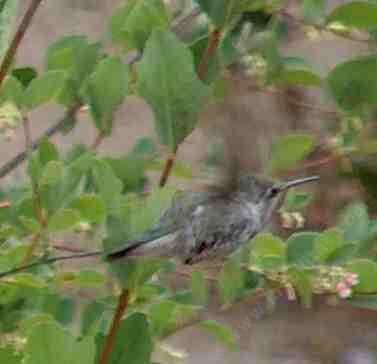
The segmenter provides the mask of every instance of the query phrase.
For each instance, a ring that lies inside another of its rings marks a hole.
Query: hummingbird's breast
[[[254,204],[233,199],[218,200],[197,206],[193,211],[190,218],[186,223],[178,240],[181,251],[185,257],[184,261],[191,263],[221,255],[226,255],[231,253],[245,243],[257,233],[261,228],[261,220],[259,215],[257,206]]]

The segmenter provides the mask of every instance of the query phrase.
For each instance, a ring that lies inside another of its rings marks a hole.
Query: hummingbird
[[[276,183],[270,180],[249,174],[238,174],[226,188],[212,189],[206,192],[193,192],[179,194],[174,200],[171,206],[162,215],[160,221],[138,239],[127,242],[122,246],[110,252],[98,251],[80,253],[73,255],[43,259],[25,266],[17,267],[0,273],[1,278],[27,270],[33,267],[65,260],[99,256],[104,256],[105,260],[111,263],[128,257],[143,256],[161,258],[173,258],[185,264],[192,264],[215,258],[224,258],[240,248],[255,236],[266,228],[271,219],[273,213],[279,205],[285,192],[290,188],[318,180],[319,176],[314,176]]]
[[[318,180],[319,176],[314,176],[276,183],[270,180],[249,174],[237,176],[231,189],[227,191],[215,190],[204,192],[183,193],[175,198],[171,206],[163,214],[158,223],[138,239],[127,243],[123,246],[107,254],[106,260],[112,262],[126,257],[145,256],[161,258],[174,258],[185,264],[193,264],[205,260],[226,256],[237,250],[255,236],[264,230],[270,221],[273,213],[281,203],[284,192],[293,187]]]

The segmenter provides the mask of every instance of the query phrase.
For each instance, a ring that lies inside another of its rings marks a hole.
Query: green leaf
[[[343,4],[335,8],[328,16],[326,20],[327,24],[335,23],[341,23],[343,26],[369,30],[377,28],[377,5],[372,2],[362,1],[356,1]]]
[[[59,153],[55,145],[47,138],[43,138],[43,139],[40,144],[38,150],[38,156],[42,166],[45,166],[48,162],[52,161],[56,161],[59,160]]]
[[[86,36],[68,36],[62,38],[55,42],[50,45],[47,51],[46,59],[45,63],[48,70],[56,70],[73,71],[76,65],[76,61],[75,56],[79,51],[80,48],[83,48],[88,45]]]
[[[353,291],[357,293],[377,293],[377,263],[371,260],[365,259],[357,259],[346,266],[347,271],[357,274],[359,279],[359,284],[353,287]]]
[[[1,363],[12,364],[21,364],[23,359],[23,355],[15,348],[14,348],[10,346],[0,347],[0,361]],[[7,1],[10,2],[12,1]]]
[[[37,108],[44,104],[49,102],[53,100],[59,93],[62,89],[66,80],[66,76],[65,72],[59,71],[49,71],[37,78],[32,80],[32,81],[25,91],[24,98],[24,104],[25,108],[29,111]]]
[[[19,273],[21,274],[17,274],[13,279],[12,282],[18,286],[20,286],[26,288],[33,288],[40,289],[46,287],[46,283],[43,281],[38,277],[33,274],[29,273]]]
[[[44,168],[43,169],[42,174],[39,180],[39,186],[42,187],[54,185],[61,181],[64,175],[65,168],[64,167],[64,163],[60,161],[53,160],[49,162],[48,162]]]
[[[280,239],[268,233],[263,234],[258,234],[252,241],[252,250],[254,255],[262,257],[272,255],[270,256],[284,257],[285,259],[286,251],[286,244]]]
[[[211,334],[218,340],[222,343],[226,344],[229,348],[234,350],[238,347],[237,342],[236,336],[232,329],[214,320],[206,320],[199,323],[198,327],[206,332]]]
[[[109,364],[120,364],[124,363],[131,364],[150,364],[151,355],[153,347],[146,316],[141,313],[133,313],[124,320],[121,323],[112,351],[110,355]]]
[[[235,25],[236,21],[239,19],[242,14],[242,12],[245,8],[245,0],[218,0],[214,1],[210,0],[199,0],[197,1],[202,9],[208,16],[214,24],[216,28],[221,29],[232,24]]]
[[[123,158],[106,158],[105,160],[112,168],[116,175],[123,182],[124,191],[129,192],[138,192],[142,191],[145,183],[146,182],[145,169],[146,162],[143,157],[134,155],[132,154]]]
[[[362,110],[364,106],[374,107],[377,102],[377,59],[375,55],[369,55],[356,58],[337,65],[328,75],[327,80],[329,87],[329,89],[338,105],[346,111]]]
[[[49,188],[41,189],[41,198],[43,206],[47,209],[50,215],[59,209],[70,205],[76,197],[78,193],[82,191],[83,184],[81,183],[93,163],[93,156],[89,153],[84,153],[82,156],[70,162],[65,164],[65,172],[63,177],[55,186],[49,186]]]
[[[175,151],[177,147],[194,129],[200,112],[208,100],[210,89],[199,80],[194,70],[192,56],[185,44],[180,42],[172,32],[161,30],[155,30],[152,34],[146,45],[142,60],[139,65],[139,78],[137,87],[140,94],[153,109],[157,133],[162,143],[168,146],[171,151]]]
[[[245,276],[239,264],[231,259],[229,259],[225,264],[219,276],[218,282],[218,286],[223,303],[230,304],[237,300],[240,297],[242,289],[244,286],[244,278]]]
[[[103,286],[106,282],[106,279],[103,273],[98,272],[93,270],[81,270],[76,276],[74,282],[76,284],[81,288],[84,287],[99,287]]]
[[[93,194],[83,194],[73,201],[71,205],[71,208],[78,210],[82,219],[89,222],[98,223],[102,223],[106,216],[106,206],[102,199],[98,196]]]
[[[18,245],[20,246],[13,247],[5,250],[4,248],[2,249],[0,257],[0,265],[1,271],[3,271],[8,270],[20,265],[25,258],[26,255],[28,250],[28,246],[24,245]]]
[[[350,242],[360,241],[363,240],[369,236],[369,219],[368,212],[366,206],[362,203],[351,203],[346,209],[343,213],[338,227],[342,231],[344,239]]]
[[[297,192],[296,190],[290,189],[286,194],[283,207],[283,210],[289,212],[293,212],[302,211],[306,206],[312,202],[313,198],[313,196],[309,194],[301,192]]]
[[[4,104],[8,102],[12,103],[20,109],[22,108],[24,99],[24,89],[22,85],[15,77],[11,76],[7,76],[4,81],[3,85],[0,89],[0,104]]]
[[[265,256],[260,256],[252,257],[249,267],[251,271],[255,270],[255,266],[259,270],[267,270],[272,271],[276,270],[278,271],[282,269],[286,265],[286,261],[283,257],[275,255],[263,255]]]
[[[12,70],[11,75],[17,79],[23,86],[24,87],[28,87],[32,80],[38,76],[36,69],[31,67],[19,67],[21,68],[16,68]]]
[[[325,14],[325,9],[326,1],[324,0],[303,0],[302,5],[302,10],[304,18],[312,22],[321,21],[323,18]]]
[[[330,229],[323,232],[315,241],[315,245],[314,260],[319,263],[326,263],[340,247],[345,245],[345,242],[343,241],[341,232],[337,229]]]
[[[199,305],[205,305],[208,303],[209,297],[209,287],[210,289],[208,282],[205,277],[201,272],[197,271],[196,271],[192,273],[191,280],[191,289],[193,298],[195,303]]]
[[[121,45],[126,49],[130,49],[135,48],[139,50],[143,49],[145,44],[153,30],[157,28],[167,29],[170,21],[170,15],[168,12],[167,8],[162,0],[132,0],[127,2],[124,6],[118,9],[112,16],[110,23],[110,30],[112,38],[115,42]]]
[[[59,94],[58,102],[69,107],[81,100],[79,93],[82,85],[89,75],[93,72],[96,65],[101,56],[99,43],[89,44],[85,36],[69,36],[61,39],[54,43],[48,48],[46,60],[47,68],[49,70],[60,70],[65,72],[67,80],[63,88]]]
[[[317,87],[321,86],[322,81],[320,76],[313,72],[310,68],[306,61],[300,58],[294,57],[287,57],[282,59],[282,68],[275,78],[275,82],[280,85],[289,86],[312,86]]]
[[[93,338],[89,337],[79,341],[75,338],[67,331],[63,329],[59,326],[53,323],[42,323],[33,328],[28,338],[25,350],[25,364],[39,364],[43,363],[58,364],[85,364],[94,363],[95,353],[95,347]]]
[[[38,153],[33,153],[28,159],[27,171],[30,178],[33,183],[37,185],[40,177],[42,173],[42,167],[43,167],[40,161]]]
[[[121,193],[123,188],[121,180],[117,177],[110,165],[104,161],[96,160],[92,168],[92,171],[94,179],[94,183],[99,194],[102,198],[108,208],[112,207],[115,201],[119,199]]]
[[[82,336],[85,336],[93,332],[93,331],[98,332],[95,329],[98,323],[102,318],[103,314],[105,311],[105,306],[102,302],[93,301],[88,304],[85,308],[82,313],[81,320],[81,332]]]
[[[140,259],[129,259],[125,265],[123,262],[115,262],[110,265],[111,270],[114,272],[119,281],[119,282],[123,289],[126,289],[132,292],[138,292],[139,289],[141,289],[143,284],[149,280],[156,273],[164,270],[171,271],[172,263],[168,261],[160,259],[138,258]]]
[[[310,308],[312,303],[312,290],[313,272],[299,269],[294,267],[290,267],[288,272],[289,278],[293,285],[297,290],[302,300],[303,305]]]
[[[56,232],[68,230],[74,227],[80,220],[80,216],[79,212],[73,209],[61,209],[56,212],[49,220],[48,226],[48,230],[51,232]]]
[[[86,95],[90,106],[90,110],[96,126],[99,131],[107,135],[111,133],[113,114],[122,103],[127,95],[128,89],[128,71],[126,65],[117,57],[108,57],[101,61],[96,68],[94,72],[89,78],[84,87],[84,92]]]
[[[268,171],[271,173],[276,173],[287,170],[291,169],[297,165],[297,163],[301,161],[307,157],[307,155],[313,151],[315,146],[315,140],[313,136],[304,134],[291,134],[280,138],[278,142],[275,143],[272,148],[272,153],[268,167]]]
[[[351,258],[355,257],[358,253],[358,245],[357,245],[353,243],[345,243],[331,253],[330,254],[326,260],[326,264],[337,265],[341,265],[347,263]]]
[[[55,321],[52,315],[44,313],[36,313],[38,314],[33,314],[21,322],[20,327],[20,333],[24,336],[29,336],[31,331],[33,328],[35,326],[42,323],[55,323]]]
[[[293,234],[287,241],[287,258],[289,264],[294,264],[300,266],[310,266],[314,263],[315,245],[315,240],[319,238],[319,233],[307,232]]]
[[[150,228],[157,224],[165,211],[171,206],[173,199],[176,194],[176,189],[165,188],[163,189],[155,189],[149,194],[147,198],[139,198],[134,195],[129,195],[124,201],[121,207],[121,215],[125,223],[129,232],[127,237],[130,239],[138,238]]]
[[[55,320],[64,325],[68,325],[68,324],[72,323],[74,317],[75,311],[75,303],[72,298],[64,297],[60,296],[62,295],[57,294],[45,293],[41,298],[43,301],[41,305],[41,310],[53,316]]]
[[[346,301],[348,303],[355,307],[362,308],[366,309],[377,310],[377,294],[371,295],[361,294],[363,295],[354,295]]]
[[[149,156],[152,156],[157,153],[157,149],[155,141],[152,139],[147,137],[143,137],[143,138],[138,139],[134,146],[133,147],[132,151],[132,155],[139,157],[143,157],[145,158]]]
[[[175,331],[179,328],[179,323],[187,321],[195,312],[195,307],[189,304],[181,304],[175,301],[167,299],[163,299],[158,302],[150,307],[149,314],[153,335],[158,337],[163,338]]]

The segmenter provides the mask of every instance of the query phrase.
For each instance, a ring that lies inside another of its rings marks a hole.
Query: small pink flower
[[[352,292],[351,288],[344,282],[342,281],[343,282],[339,282],[336,286],[336,290],[338,294],[341,298],[346,298],[350,297],[350,296]]]
[[[357,274],[353,273],[347,273],[345,277],[344,278],[344,282],[350,287],[351,287],[358,284],[359,283],[359,279]]]

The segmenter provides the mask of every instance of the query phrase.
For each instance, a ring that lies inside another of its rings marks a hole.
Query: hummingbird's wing
[[[169,256],[168,251],[170,250],[172,242],[174,241],[184,227],[186,222],[191,219],[192,214],[199,205],[206,203],[214,197],[214,193],[202,192],[178,192],[174,198],[172,204],[162,215],[158,223],[146,232],[137,240],[129,241],[123,246],[108,254],[106,259],[110,261],[133,255],[148,254],[148,251],[154,251],[154,255],[165,256]]]
[[[211,259],[219,256],[223,257],[233,252],[253,237],[261,229],[254,215],[247,210],[243,204],[235,201],[224,199],[204,206],[194,214],[189,229],[185,230],[186,235],[184,241],[193,243],[186,243],[186,250],[184,256],[184,262],[187,264],[193,264],[205,259]]]

